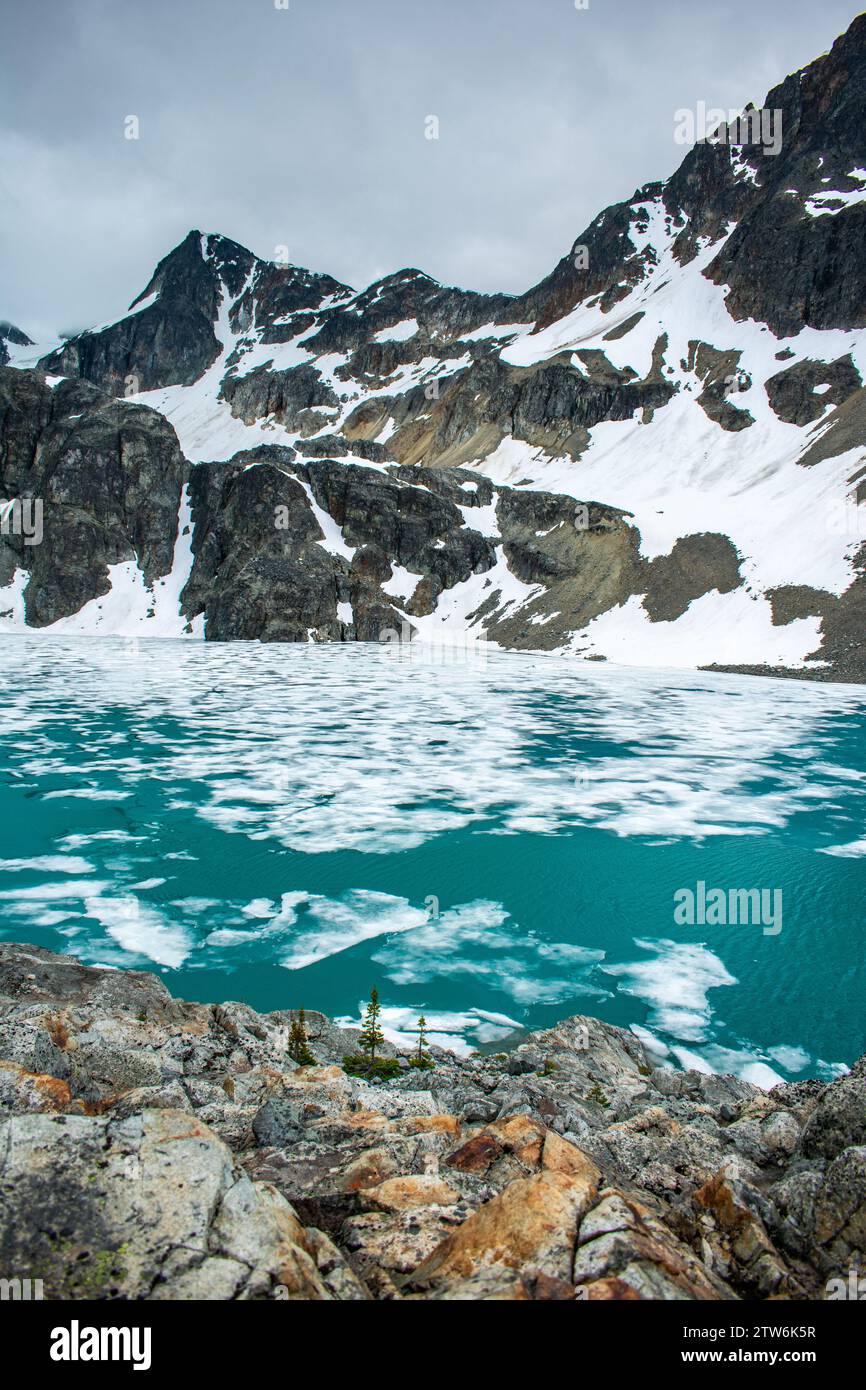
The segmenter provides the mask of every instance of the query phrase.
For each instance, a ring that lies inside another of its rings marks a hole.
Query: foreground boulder
[[[154,1110],[116,1121],[107,1116],[39,1115],[16,1117],[4,1125],[0,1142],[0,1260],[9,1277],[42,1278],[47,1298],[68,1299],[100,1297],[225,1299],[270,1296],[311,1299],[331,1298],[304,1243],[304,1232],[287,1201],[270,1185],[253,1183],[237,1166],[228,1148],[205,1126],[181,1111]],[[16,1220],[25,1205],[27,1221]]]

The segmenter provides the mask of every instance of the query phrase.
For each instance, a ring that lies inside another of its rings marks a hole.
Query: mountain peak
[[[0,366],[6,365],[10,361],[7,343],[19,347],[33,346],[32,340],[19,328],[7,320],[0,320]]]
[[[25,332],[7,320],[0,320],[0,340],[13,343],[19,346],[32,346],[33,342]]]

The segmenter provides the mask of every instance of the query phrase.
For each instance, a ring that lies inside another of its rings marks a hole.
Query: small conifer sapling
[[[300,1066],[315,1065],[315,1059],[308,1045],[305,1022],[305,1012],[302,1007],[297,1014],[293,1013],[290,1028],[288,1047],[289,1056]]]
[[[363,1025],[359,1038],[359,1044],[362,1052],[368,1060],[371,1067],[375,1066],[376,1058],[376,1051],[385,1043],[385,1038],[380,1026],[379,1021],[381,1009],[377,987],[372,987],[370,1001],[367,1007]]]

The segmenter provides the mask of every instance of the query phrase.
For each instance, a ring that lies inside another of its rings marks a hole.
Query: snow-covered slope
[[[781,150],[718,140],[696,144],[672,177],[599,214],[548,278],[522,296],[483,295],[441,286],[416,269],[401,271],[358,293],[327,276],[263,260],[224,237],[193,232],[165,258],[127,315],[68,342],[35,349],[20,333],[4,347],[13,367],[84,379],[133,408],[149,407],[170,422],[192,471],[171,569],[157,589],[133,553],[109,568],[108,589],[58,621],[91,630],[144,630],[328,640],[374,635],[380,618],[429,642],[487,641],[643,664],[752,666],[864,679],[866,520],[866,270],[866,19],[860,17],[827,55],[771,92],[765,106],[781,114]],[[21,552],[2,566],[9,626],[31,618]],[[261,532],[282,487],[292,495],[293,527]],[[418,494],[429,496],[421,533],[411,535]],[[223,532],[228,515],[239,535],[240,567]],[[246,513],[236,508],[237,490],[256,490]]]

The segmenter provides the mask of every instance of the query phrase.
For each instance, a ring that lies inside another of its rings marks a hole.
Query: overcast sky
[[[858,11],[850,0],[761,0],[741,5],[689,0],[591,0],[584,11],[571,0],[286,0],[187,0],[0,0],[0,318],[8,317],[36,337],[115,317],[145,285],[156,261],[192,227],[225,233],[267,258],[285,244],[293,260],[358,286],[405,265],[416,265],[443,281],[481,289],[523,290],[547,273],[599,210],[651,179],[669,175],[685,153],[673,140],[674,110],[697,102],[737,109],[828,48]],[[135,115],[141,138],[125,139],[125,118]],[[439,140],[424,138],[428,116],[439,118]]]

